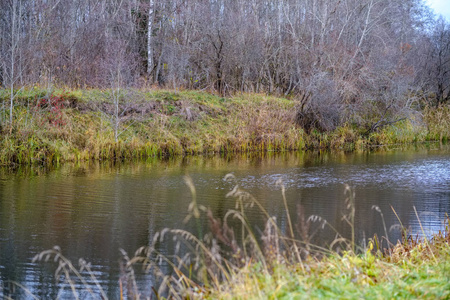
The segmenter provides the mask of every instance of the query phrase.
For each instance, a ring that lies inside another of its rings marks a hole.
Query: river
[[[85,259],[90,265],[97,281],[109,298],[114,299],[119,295],[119,279],[123,272],[120,268],[121,248],[132,257],[138,247],[150,245],[156,233],[165,228],[180,228],[195,232],[199,230],[194,221],[184,222],[193,195],[185,182],[185,175],[191,178],[196,190],[196,203],[211,209],[214,216],[222,218],[228,210],[235,208],[236,198],[225,196],[237,185],[250,194],[273,216],[277,217],[280,228],[287,229],[287,218],[280,185],[286,189],[286,197],[293,224],[299,224],[301,217],[318,216],[332,226],[344,237],[350,238],[351,228],[342,218],[348,211],[344,200],[350,195],[345,192],[347,185],[355,195],[355,237],[359,246],[375,235],[387,237],[394,243],[400,238],[399,219],[413,237],[431,234],[441,229],[450,209],[450,147],[437,144],[425,146],[349,153],[341,152],[320,152],[238,155],[227,157],[191,157],[118,163],[102,162],[62,165],[54,168],[26,167],[16,170],[0,169],[0,297],[32,298],[31,294],[40,298],[70,298],[72,294],[69,284],[55,281],[56,262],[32,261],[34,256],[55,246],[76,266],[79,258]],[[317,222],[311,225],[310,232],[318,230],[312,238],[312,242],[327,246],[336,237],[336,233]],[[248,209],[246,216],[256,232],[264,231],[264,215],[256,207]],[[136,279],[143,297],[151,295],[152,277],[136,270]],[[158,251],[167,255],[173,254],[176,246],[172,240],[158,244]],[[82,299],[88,284],[96,292],[95,281],[87,275],[86,284],[74,282]],[[202,216],[200,232],[208,232],[208,221]],[[233,174],[235,179],[231,181],[223,180],[227,174]]]

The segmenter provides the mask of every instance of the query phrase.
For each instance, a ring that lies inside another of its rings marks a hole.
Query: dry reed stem
[[[437,263],[437,260],[431,248],[426,235],[421,222],[419,217],[415,206],[413,206],[414,211],[415,213],[424,237],[425,244],[426,244],[435,262]]]

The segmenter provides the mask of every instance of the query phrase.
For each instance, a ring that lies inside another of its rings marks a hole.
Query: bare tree
[[[104,111],[110,120],[114,135],[115,142],[118,142],[119,137],[128,129],[122,129],[123,118],[130,106],[130,102],[128,98],[130,95],[129,89],[134,83],[136,75],[136,65],[133,61],[133,56],[126,52],[127,47],[122,40],[112,40],[108,45],[108,54],[102,64],[105,80],[110,84],[110,92],[104,104],[102,111]]]
[[[435,83],[435,89],[437,104],[447,103],[450,99],[450,24],[442,18],[440,18],[437,23],[432,41],[433,45],[431,59],[432,64],[431,69],[432,78]]]
[[[110,49],[112,39],[118,43],[113,47],[124,47],[123,51],[136,62],[133,77],[140,76],[163,86],[213,90],[222,94],[240,92],[266,92],[301,99],[308,95],[308,106],[300,106],[309,111],[300,114],[317,117],[313,123],[323,128],[333,128],[337,123],[355,122],[361,125],[365,114],[383,116],[387,106],[392,114],[409,106],[412,92],[435,97],[438,104],[449,99],[448,24],[444,22],[432,22],[429,11],[422,1],[416,0],[223,0],[122,0],[118,1],[98,0],[6,0],[0,2],[1,53],[0,60],[2,85],[13,91],[20,85],[39,83],[85,87],[111,87],[111,80],[117,82],[118,77],[103,71],[105,62],[115,60],[116,52]],[[329,101],[319,94],[322,87],[330,97]],[[9,100],[10,109],[14,104],[13,93]]]
[[[19,59],[21,52],[21,44],[20,46],[22,31],[22,17],[23,13],[22,8],[22,0],[10,0],[4,8],[3,20],[4,28],[4,35],[2,43],[5,47],[4,50],[2,63],[3,67],[3,76],[5,81],[8,86],[10,95],[9,100],[9,123],[12,129],[13,121],[14,100],[17,94],[15,90],[16,84],[20,77],[20,68],[18,71]]]
[[[153,27],[154,7],[154,0],[149,0],[148,15],[148,19],[147,24],[148,22],[147,29],[147,74],[150,75],[153,69],[153,54],[152,45]]]

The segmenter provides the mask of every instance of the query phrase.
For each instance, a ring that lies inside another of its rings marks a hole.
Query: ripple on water
[[[284,184],[286,188],[314,188],[340,184],[348,184],[356,186],[364,186],[379,185],[409,189],[420,187],[426,189],[437,189],[448,190],[448,184],[450,184],[450,159],[441,159],[419,160],[418,161],[395,164],[373,166],[369,165],[346,165],[330,167],[292,168],[284,173],[265,174],[258,176],[246,176],[240,180],[241,185],[247,188],[255,188],[259,186],[264,186],[274,190],[278,189],[277,184],[280,180]]]

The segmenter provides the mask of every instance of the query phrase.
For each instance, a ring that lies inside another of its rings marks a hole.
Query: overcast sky
[[[426,1],[435,12],[436,14],[440,14],[444,16],[449,22],[450,20],[450,0],[428,0]]]

